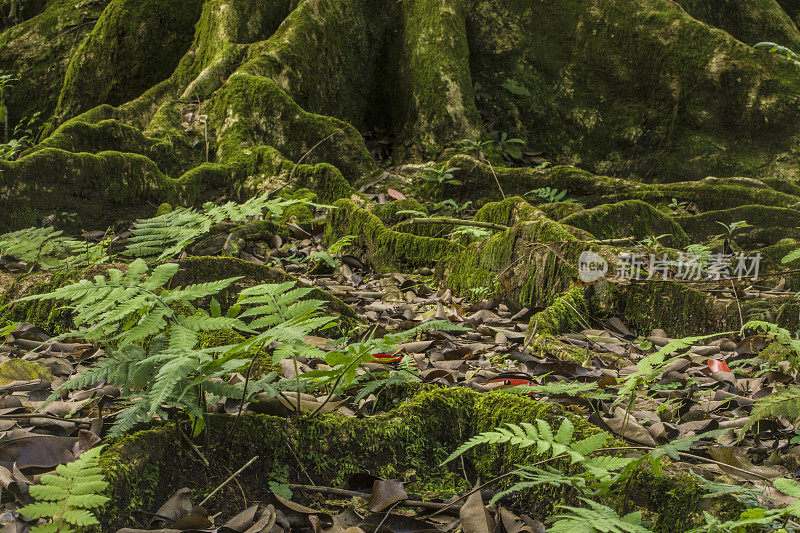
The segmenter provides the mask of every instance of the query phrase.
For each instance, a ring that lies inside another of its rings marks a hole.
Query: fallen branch
[[[221,484],[213,491],[202,501],[198,505],[200,508],[218,492],[234,479],[242,472],[258,459],[259,457],[257,454],[238,470],[232,474]]]

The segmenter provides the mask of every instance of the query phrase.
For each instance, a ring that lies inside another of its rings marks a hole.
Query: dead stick
[[[218,492],[243,471],[258,459],[259,457],[257,454],[238,470],[232,474],[210,494],[202,501],[197,505],[201,507]]]

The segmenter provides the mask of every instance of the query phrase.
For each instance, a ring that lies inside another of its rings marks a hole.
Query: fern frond
[[[752,409],[749,420],[742,429],[742,435],[760,420],[770,417],[783,417],[792,420],[794,420],[800,417],[800,385],[789,385],[791,386],[781,387],[774,393],[757,400]]]
[[[571,438],[574,427],[570,421],[565,419],[556,433],[559,437],[559,441],[554,437],[551,426],[545,421],[540,419],[536,419],[536,426],[529,423],[523,423],[519,425],[508,423],[507,428],[501,427],[476,435],[463,444],[441,464],[446,464],[476,446],[483,444],[509,444],[524,448],[535,446],[539,454],[550,452],[552,457],[564,454],[568,455],[573,463],[585,461],[587,455],[601,448],[608,437],[608,432],[601,432],[580,441],[563,443],[567,436]]]
[[[651,381],[659,375],[664,367],[680,356],[679,354],[668,359],[673,353],[684,350],[701,341],[714,337],[731,333],[733,332],[724,332],[715,334],[682,338],[671,341],[666,345],[654,353],[647,356],[637,363],[638,369],[634,372],[625,377],[619,389],[617,397],[612,405],[617,405],[628,398],[642,383]]]
[[[601,504],[585,498],[581,498],[589,507],[583,508],[561,505],[556,508],[565,511],[548,519],[553,525],[547,530],[552,533],[573,533],[578,532],[595,533],[646,533],[650,531],[643,525],[641,512],[630,513],[621,517],[611,508]]]
[[[105,505],[109,498],[101,494],[109,485],[104,480],[99,467],[99,456],[103,447],[99,446],[84,452],[75,462],[57,466],[56,473],[42,476],[41,483],[30,487],[30,494],[41,502],[31,504],[20,509],[21,513],[31,518],[47,518],[51,522],[44,527],[35,527],[32,531],[70,531],[72,525],[79,528],[100,524],[90,510]]]

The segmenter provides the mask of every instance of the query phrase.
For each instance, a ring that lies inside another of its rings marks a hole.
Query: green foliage
[[[456,179],[453,174],[453,173],[461,169],[458,167],[453,167],[442,169],[438,169],[435,167],[428,166],[423,169],[424,175],[421,177],[425,180],[433,183],[455,185],[459,186],[463,183]]]
[[[701,265],[706,266],[712,253],[711,248],[705,245],[701,244],[691,244],[686,247],[686,253],[695,258],[697,258],[697,260]]]
[[[63,385],[49,400],[54,400],[61,389],[75,389],[105,381],[123,388],[123,400],[130,407],[116,419],[112,434],[120,434],[155,415],[167,418],[166,405],[185,410],[196,419],[204,418],[202,390],[208,382],[240,368],[247,362],[227,353],[225,347],[198,349],[198,333],[223,329],[253,330],[240,319],[233,317],[213,317],[194,309],[192,301],[217,294],[239,278],[233,278],[173,289],[164,289],[177,271],[178,265],[174,263],[161,264],[150,272],[144,260],[136,259],[125,273],[117,269],[110,269],[106,276],[101,275],[59,288],[53,292],[26,297],[18,301],[45,300],[67,301],[73,310],[76,329],[66,335],[104,343],[110,352],[88,370]],[[149,351],[140,345],[147,342]]]
[[[0,160],[11,160],[15,159],[25,150],[33,145],[35,141],[35,133],[36,125],[41,115],[40,111],[30,116],[22,119],[15,125],[10,138],[6,143],[0,143]]]
[[[757,400],[753,407],[747,424],[743,427],[742,434],[754,425],[760,420],[770,417],[784,417],[788,419],[795,419],[800,418],[800,386],[796,385],[781,386],[773,393]]]
[[[523,86],[519,84],[513,79],[507,78],[505,82],[501,84],[501,88],[502,87],[512,94],[519,96],[530,97],[531,93]]]
[[[484,151],[491,147],[493,144],[492,140],[486,141],[477,141],[470,139],[462,139],[458,144],[462,152],[475,154],[481,161],[485,158]]]
[[[690,337],[672,341],[654,353],[647,356],[637,363],[637,370],[624,378],[622,382],[616,399],[612,405],[616,405],[628,398],[633,403],[635,391],[645,384],[651,382],[661,375],[663,368],[681,356],[680,354],[667,358],[674,353],[688,348],[698,342],[727,333]]]
[[[454,199],[448,199],[441,202],[439,202],[433,205],[433,210],[442,215],[459,215],[463,213],[472,206],[472,202],[468,201],[463,204],[458,204]]]
[[[729,224],[717,221],[717,224],[721,225],[727,232],[728,236],[732,236],[735,231],[741,228],[749,227],[746,221],[735,221]]]
[[[556,533],[645,533],[651,531],[644,526],[641,512],[633,512],[620,517],[612,508],[585,498],[580,498],[587,504],[588,508],[583,508],[561,505],[556,508],[565,511],[552,517],[547,521],[553,523],[547,532]]]
[[[111,240],[106,240],[101,243],[89,243],[63,236],[63,232],[50,227],[29,228],[6,234],[0,236],[0,254],[7,254],[18,258],[23,261],[37,264],[42,270],[78,268],[105,262],[109,259],[107,252],[107,245]]]
[[[470,226],[461,226],[450,233],[449,237],[456,239],[463,240],[467,242],[479,241],[490,237],[493,233],[492,231],[485,228]]]
[[[602,448],[608,437],[608,432],[601,432],[579,441],[573,441],[574,426],[568,419],[564,420],[559,428],[555,433],[546,421],[536,418],[535,425],[526,422],[519,425],[513,424],[506,424],[507,428],[501,427],[476,435],[463,444],[446,459],[443,464],[450,462],[476,446],[483,444],[510,444],[522,448],[535,447],[535,454],[548,454],[552,457],[564,456],[569,458],[572,464],[578,463],[587,468],[598,468],[602,470],[607,470],[602,463],[605,458],[592,458],[588,456]]]
[[[611,399],[610,395],[606,393],[600,392],[597,384],[593,383],[567,382],[563,381],[539,385],[521,385],[505,388],[504,391],[519,394],[535,394],[544,396],[563,395],[577,397],[583,397],[592,399],[607,400]]]
[[[336,256],[340,253],[342,249],[352,245],[356,241],[357,237],[352,235],[348,235],[342,237],[339,239],[325,250],[311,253],[306,259],[307,261],[315,264],[321,262],[325,263],[332,268],[336,268],[340,263],[339,259]]]
[[[85,452],[73,462],[60,465],[56,468],[56,474],[47,474],[42,476],[40,484],[30,486],[30,494],[39,501],[23,507],[20,512],[31,519],[42,518],[49,519],[47,524],[36,526],[31,530],[35,533],[71,533],[78,529],[100,525],[91,510],[102,506],[110,499],[101,494],[109,484],[104,479],[99,466],[99,457],[103,446],[99,446]]]
[[[537,196],[549,203],[563,202],[572,203],[576,201],[573,199],[564,199],[568,192],[567,190],[560,190],[556,188],[544,187],[530,191],[524,194],[525,197]]]
[[[324,354],[325,363],[331,368],[327,370],[317,370],[303,374],[303,379],[308,380],[308,386],[317,389],[330,386],[331,394],[340,393],[357,384],[361,389],[356,397],[360,399],[383,388],[412,380],[419,374],[411,360],[405,357],[400,362],[399,371],[375,375],[371,374],[367,380],[357,375],[358,368],[365,363],[382,362],[376,355],[392,354],[398,346],[426,330],[451,331],[464,331],[464,327],[445,321],[431,321],[402,332],[390,333],[378,338],[371,334],[357,343],[348,343],[342,338],[343,348]]]
[[[181,208],[154,218],[138,220],[131,229],[132,236],[124,254],[133,257],[147,258],[148,262],[158,262],[178,255],[199,237],[209,232],[214,225],[224,221],[243,222],[252,218],[264,216],[266,211],[272,219],[280,219],[286,208],[298,204],[316,205],[304,200],[284,200],[280,198],[271,199],[265,194],[240,204],[230,202],[219,206],[212,203],[205,204],[202,210]]]
[[[501,151],[502,155],[508,159],[515,160],[521,160],[523,155],[521,148],[525,143],[524,140],[517,138],[510,138],[504,131],[498,144]]]

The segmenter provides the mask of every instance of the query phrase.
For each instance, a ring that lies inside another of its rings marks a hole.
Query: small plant
[[[232,202],[217,206],[212,203],[206,203],[201,211],[193,209],[178,208],[171,212],[154,218],[138,220],[131,229],[132,236],[123,255],[134,257],[146,258],[148,262],[157,262],[176,256],[201,236],[209,232],[215,224],[228,220],[232,222],[243,222],[251,218],[263,216],[266,211],[271,219],[279,219],[287,207],[299,204],[304,204],[316,207],[333,207],[314,204],[306,200],[284,200],[280,198],[271,199],[265,194],[240,204]]]
[[[469,139],[462,139],[459,143],[459,147],[463,152],[475,154],[480,161],[485,159],[484,151],[493,145],[493,141],[477,141]]]
[[[35,264],[44,270],[63,268],[78,268],[108,262],[107,248],[111,241],[110,238],[100,243],[91,243],[63,236],[63,232],[50,227],[42,228],[29,228],[6,234],[0,236],[0,253],[16,257],[22,261]]]
[[[502,154],[508,159],[515,160],[521,160],[523,156],[521,148],[525,143],[524,140],[517,138],[510,138],[504,131],[498,144]]]
[[[440,169],[430,166],[423,169],[424,174],[422,178],[427,181],[439,184],[446,184],[459,186],[463,183],[454,177],[453,173],[459,171],[460,167],[452,167],[444,169]]]
[[[311,253],[306,259],[306,261],[316,264],[323,262],[334,269],[341,265],[341,261],[337,256],[341,251],[342,249],[352,245],[356,241],[357,237],[352,235],[347,235],[339,239],[326,250],[319,251]]]
[[[490,101],[492,98],[490,94],[484,90],[482,84],[475,82],[473,86],[473,93],[476,100]]]
[[[749,227],[749,224],[745,221],[735,221],[730,224],[726,224],[722,222],[717,221],[717,224],[721,225],[726,230],[728,237],[732,237],[735,232],[740,228]]]
[[[679,202],[676,198],[672,198],[671,202],[668,206],[674,213],[679,214],[685,213],[689,202],[683,201]]]
[[[92,510],[102,506],[110,499],[101,493],[107,488],[108,484],[104,479],[99,466],[99,457],[103,446],[98,446],[85,452],[73,462],[60,465],[56,468],[56,474],[47,474],[41,477],[41,484],[29,486],[30,495],[40,501],[25,506],[19,510],[25,516],[34,519],[47,519],[48,523],[32,527],[33,533],[72,533],[80,529],[100,525]]]
[[[568,203],[572,203],[576,201],[573,199],[564,199],[569,192],[566,190],[560,190],[556,188],[544,187],[542,188],[532,190],[524,194],[525,197],[530,197],[537,196],[549,203],[563,202]]]
[[[621,517],[614,509],[602,504],[585,498],[580,498],[588,507],[582,508],[564,505],[558,505],[555,509],[563,511],[547,520],[552,524],[548,531],[554,533],[588,532],[601,531],[605,533],[648,533],[652,531],[646,527],[643,521],[641,512],[633,512]]]
[[[515,79],[507,78],[505,82],[500,85],[511,94],[518,96],[530,97],[531,93],[523,86],[519,84]]]
[[[433,205],[433,211],[438,212],[444,215],[460,215],[472,206],[472,201],[468,201],[461,205],[452,199],[449,199],[439,202]]]
[[[709,260],[712,253],[712,249],[704,244],[691,244],[686,247],[686,251],[689,256],[698,261],[698,263],[704,266],[707,265]]]
[[[490,237],[493,233],[492,231],[481,227],[466,226],[462,226],[451,232],[448,236],[455,239],[471,242],[479,241]]]

